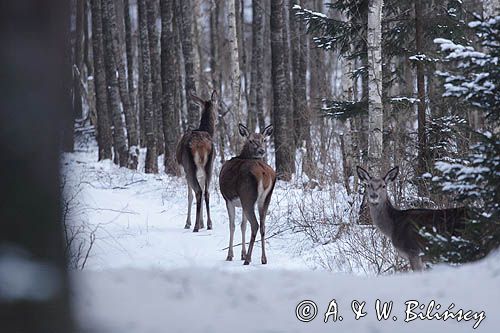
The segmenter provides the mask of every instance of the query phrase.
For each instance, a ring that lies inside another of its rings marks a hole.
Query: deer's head
[[[387,172],[387,173],[383,178],[373,177],[369,174],[369,172],[357,165],[357,173],[359,178],[365,186],[367,193],[369,203],[373,205],[377,205],[388,200],[387,188],[387,184],[395,180],[397,176],[399,171],[399,167],[395,167]]]
[[[240,135],[246,137],[246,141],[243,147],[242,152],[240,156],[247,158],[262,159],[265,155],[266,149],[265,151],[266,138],[271,136],[273,132],[273,125],[268,125],[262,133],[250,133],[247,127],[240,123],[238,126]]]

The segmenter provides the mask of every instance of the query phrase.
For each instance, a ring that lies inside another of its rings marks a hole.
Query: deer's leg
[[[210,195],[208,189],[208,183],[205,188],[205,192],[204,194],[206,207],[207,217],[207,230],[211,230],[212,228],[212,223],[210,215],[209,202],[209,197]]]
[[[411,256],[409,257],[410,265],[413,271],[422,271],[423,269],[423,263],[421,257],[417,255],[413,256]]]
[[[234,255],[233,252],[234,230],[235,232],[235,207],[231,202],[227,201],[226,202],[226,206],[228,211],[229,219],[229,223],[230,235],[228,253],[226,260],[228,261],[232,261]]]
[[[194,232],[198,232],[202,222],[201,223],[202,215],[202,191],[199,187],[196,191],[195,189],[196,203],[196,216],[195,225],[193,231]]]
[[[261,244],[262,249],[261,258],[261,263],[263,264],[267,264],[267,260],[265,248],[265,221],[267,210],[267,206],[264,205],[263,207],[259,207],[260,226]]]
[[[254,210],[254,206],[253,205],[249,207],[243,207],[244,212],[246,216],[250,223],[251,229],[251,236],[248,250],[244,263],[244,265],[249,265],[250,261],[251,263],[251,258],[255,240],[259,227],[259,225],[256,218]]]
[[[212,143],[212,148],[206,165],[205,166],[205,189],[204,187],[205,193],[205,199],[207,215],[207,229],[210,230],[212,229],[212,223],[210,214],[209,201],[209,189],[212,175],[214,155],[215,149],[213,144]]]
[[[191,188],[189,184],[188,185],[187,190],[188,188],[188,210],[186,222],[184,229],[190,229],[191,225],[191,212],[193,197],[193,193]]]
[[[246,258],[246,242],[245,238],[246,234],[246,230],[247,220],[245,216],[245,214],[242,210],[241,232],[242,234],[242,243],[241,260],[245,260]]]

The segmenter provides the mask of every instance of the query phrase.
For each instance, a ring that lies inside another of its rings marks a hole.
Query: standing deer
[[[188,230],[191,226],[191,209],[193,198],[193,191],[195,192],[196,200],[196,218],[193,232],[198,232],[200,228],[204,228],[202,209],[202,198],[204,194],[207,214],[207,230],[212,229],[212,222],[210,217],[209,202],[209,186],[211,179],[215,150],[212,138],[215,130],[215,114],[218,97],[216,91],[212,92],[211,99],[206,101],[192,94],[191,97],[197,104],[203,108],[199,127],[195,130],[188,130],[182,137],[177,146],[176,153],[176,158],[177,162],[183,169],[186,176],[188,187],[188,212],[185,227]]]
[[[267,126],[262,133],[254,133],[250,134],[248,128],[239,123],[239,133],[247,139],[239,155],[224,163],[221,170],[219,179],[220,189],[225,200],[229,217],[230,237],[227,261],[231,261],[233,257],[233,243],[235,227],[235,207],[242,207],[243,215],[241,227],[242,237],[242,245],[241,260],[245,260],[243,265],[248,265],[251,261],[252,252],[259,225],[255,212],[256,203],[258,208],[260,220],[260,229],[262,249],[261,263],[266,265],[267,261],[265,250],[265,220],[275,183],[276,177],[274,170],[262,160],[265,154],[265,138],[271,136],[273,129],[272,125]],[[246,220],[250,220],[251,230],[251,238],[247,253],[245,249]]]
[[[465,220],[467,216],[467,209],[463,207],[459,208],[441,209],[415,209],[399,210],[392,205],[388,196],[387,189],[387,184],[395,180],[399,172],[399,168],[395,167],[389,171],[383,178],[377,178],[373,177],[364,169],[357,165],[357,173],[360,179],[364,184],[367,192],[370,214],[373,222],[383,234],[389,238],[400,255],[409,260],[412,270],[423,270],[422,252],[425,246],[425,239],[419,235],[419,230],[424,227],[434,228],[439,232],[453,233],[457,230],[463,228]]]

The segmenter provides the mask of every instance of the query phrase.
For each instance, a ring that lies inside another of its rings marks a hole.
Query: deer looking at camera
[[[229,217],[230,237],[227,261],[231,261],[233,257],[233,243],[235,227],[235,207],[242,207],[243,215],[241,227],[242,237],[242,245],[241,260],[245,260],[243,265],[248,265],[251,261],[252,252],[259,225],[255,212],[255,206],[257,205],[260,221],[260,228],[262,251],[261,263],[266,265],[267,261],[265,250],[265,218],[270,202],[276,179],[275,171],[264,161],[266,137],[271,136],[273,129],[272,125],[267,126],[262,133],[254,133],[250,134],[248,128],[239,123],[239,133],[247,139],[239,155],[224,163],[221,170],[219,179],[220,189],[225,200]],[[245,249],[246,220],[250,220],[251,236],[247,253]]]
[[[213,137],[215,129],[215,114],[218,96],[214,90],[210,100],[204,100],[191,93],[191,98],[203,109],[199,127],[195,130],[188,130],[182,137],[177,145],[176,154],[177,163],[183,168],[186,176],[188,187],[188,212],[185,227],[185,229],[189,229],[191,225],[191,209],[193,198],[193,191],[195,192],[196,200],[196,218],[193,232],[198,232],[200,228],[204,228],[202,209],[202,198],[204,194],[207,214],[207,230],[212,229],[212,222],[210,217],[209,202],[209,185],[211,180],[215,150],[213,141]]]
[[[393,168],[382,178],[373,177],[364,169],[358,166],[357,171],[359,178],[364,184],[367,192],[370,214],[373,222],[383,234],[389,238],[400,255],[409,260],[412,270],[423,270],[422,252],[425,247],[425,239],[419,235],[419,230],[425,227],[434,228],[439,232],[443,232],[453,234],[464,227],[465,220],[467,216],[467,209],[463,207],[459,208],[441,209],[415,209],[399,210],[392,205],[389,199],[387,191],[387,184],[395,180],[399,171],[398,167]]]

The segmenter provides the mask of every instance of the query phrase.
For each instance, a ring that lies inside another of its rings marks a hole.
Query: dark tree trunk
[[[132,113],[134,117],[136,125],[137,136],[139,136],[137,122],[138,107],[137,96],[137,90],[134,83],[134,70],[135,66],[134,55],[134,40],[132,30],[132,24],[130,12],[130,5],[129,0],[124,0],[124,13],[125,35],[126,50],[127,64],[127,70],[128,86],[130,98]]]
[[[163,100],[162,105],[163,127],[163,131],[165,142],[164,167],[167,174],[174,175],[178,175],[178,166],[175,158],[176,146],[176,141],[179,134],[179,125],[176,121],[176,117],[175,113],[178,112],[175,101],[176,89],[175,81],[176,65],[174,49],[179,46],[175,44],[175,37],[173,29],[173,0],[160,0],[162,29],[161,38],[161,59]]]
[[[137,169],[139,156],[137,124],[135,115],[132,109],[130,98],[129,90],[127,86],[127,78],[125,60],[120,49],[120,44],[114,0],[104,0],[107,16],[107,24],[104,25],[107,29],[107,33],[111,40],[108,47],[114,58],[118,71],[118,86],[126,122],[128,143],[129,150],[127,154],[127,166],[132,169]],[[121,121],[121,115],[118,111],[119,117]]]
[[[424,66],[422,61],[417,61],[416,67],[417,73],[417,95],[419,100],[418,105],[418,115],[417,119],[418,125],[418,171],[419,175],[423,174],[427,169],[427,143],[425,130],[426,124],[426,119],[425,112],[426,108],[425,99],[425,81]],[[415,1],[415,24],[416,32],[415,30],[416,50],[416,54],[422,54],[423,50],[423,23],[422,3],[419,1]]]
[[[92,24],[93,57],[94,63],[94,79],[96,99],[97,125],[97,139],[99,151],[98,159],[100,160],[112,158],[112,137],[107,102],[106,78],[104,60],[103,32],[102,27],[102,15],[101,0],[91,0]]]
[[[84,13],[85,5],[84,7],[85,0],[76,0],[76,27],[74,51],[73,78],[73,98],[74,118],[81,118],[83,114],[83,110],[82,99],[83,94],[81,84],[83,68],[84,58],[84,19],[85,11]]]
[[[157,143],[157,151],[158,155],[163,154],[164,148],[164,140],[162,128],[162,113],[161,109],[162,101],[161,63],[160,56],[159,33],[156,24],[158,17],[159,19],[158,4],[158,0],[146,0],[147,10],[147,22],[149,43],[151,62],[151,71],[152,87],[153,101],[154,127]]]
[[[0,244],[1,277],[2,291],[0,295],[0,325],[2,332],[16,332],[31,333],[42,332],[63,333],[76,331],[71,318],[71,306],[62,228],[60,213],[60,192],[59,183],[61,131],[67,119],[73,120],[70,90],[72,84],[69,36],[69,2],[60,0],[48,2],[26,0],[21,3],[16,1],[3,1],[1,7],[0,18],[0,66],[2,73],[2,97],[0,101],[0,185],[0,194],[2,198]],[[9,280],[14,287],[9,287]]]
[[[185,88],[187,108],[187,123],[188,127],[193,129],[198,127],[199,117],[199,108],[191,98],[188,98],[191,92],[196,93],[196,85],[195,81],[197,76],[195,65],[194,45],[192,39],[192,24],[193,20],[192,13],[192,0],[176,0],[175,11],[177,17],[176,22],[178,23],[182,47],[182,51],[184,60],[185,82]]]
[[[253,0],[252,3],[253,18],[252,27],[252,54],[251,75],[250,106],[248,111],[249,117],[249,128],[254,129],[258,121],[260,131],[265,128],[263,97],[263,88],[264,50],[264,10],[262,1]]]
[[[219,35],[219,27],[220,5],[218,1],[214,1],[211,8],[210,21],[210,39],[211,53],[210,64],[212,84],[213,89],[217,90],[218,93],[221,94],[222,76],[222,70],[220,66],[220,55],[219,42],[220,44]],[[218,112],[217,133],[218,154],[219,154],[221,163],[225,163],[225,136],[224,127],[223,110],[220,106],[217,111]]]
[[[274,138],[276,157],[276,170],[279,178],[285,180],[290,180],[294,164],[293,156],[291,151],[292,147],[288,125],[287,116],[289,109],[289,100],[287,100],[287,88],[285,54],[283,51],[284,46],[283,41],[283,28],[284,24],[283,13],[283,0],[273,0],[271,3],[271,41],[272,63],[272,69],[273,107]]]
[[[86,98],[87,96],[88,113],[85,120],[89,119],[91,125],[94,125],[97,130],[96,96],[95,91],[94,64],[93,53],[92,40],[90,34],[91,25],[89,19],[89,14],[91,13],[90,6],[90,0],[85,0],[85,12],[84,19],[85,43],[84,58],[85,66],[87,70],[85,79],[87,83],[87,91]]]
[[[116,74],[117,65],[113,48],[112,28],[110,23],[111,19],[107,2],[109,0],[104,0],[102,4],[104,41],[105,61],[106,77],[107,81],[108,103],[108,110],[110,110],[114,129],[113,130],[113,140],[115,156],[114,157],[114,162],[122,167],[127,166],[128,156],[128,152],[122,117],[117,75]]]
[[[144,122],[145,132],[147,151],[146,155],[145,172],[148,173],[158,173],[157,152],[157,146],[155,133],[154,116],[154,109],[152,92],[151,69],[151,63],[149,42],[148,35],[146,4],[146,0],[138,0],[139,16],[139,25],[141,45],[142,64],[141,65],[142,69],[144,108]]]

